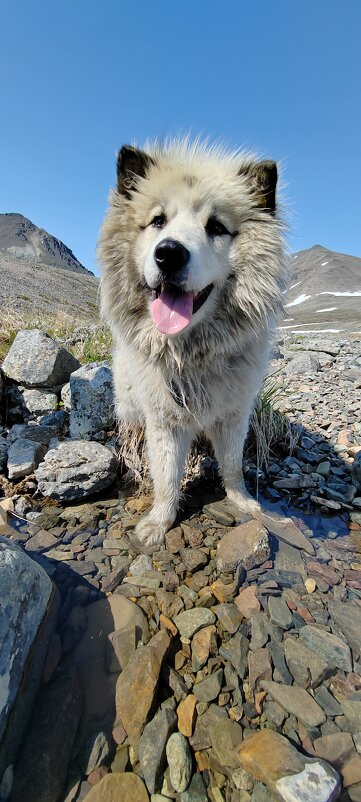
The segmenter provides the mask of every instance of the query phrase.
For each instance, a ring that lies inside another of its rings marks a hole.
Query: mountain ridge
[[[82,265],[70,248],[59,239],[42,228],[38,227],[28,218],[18,212],[0,213],[0,252],[16,259],[31,261],[44,265],[84,274],[93,275],[93,273]]]

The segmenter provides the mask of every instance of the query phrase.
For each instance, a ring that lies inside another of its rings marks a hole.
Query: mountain
[[[76,258],[70,249],[62,242],[44,230],[33,224],[29,219],[17,213],[0,214],[0,252],[19,259],[33,260],[38,263],[82,273],[91,273]]]
[[[361,332],[361,258],[334,252],[320,245],[316,245],[310,248],[293,254],[290,258],[290,279],[285,301],[284,317],[280,322],[280,328],[286,332],[307,332],[336,331]]]
[[[53,315],[63,311],[83,321],[97,320],[98,315],[97,298],[99,283],[97,278],[79,262],[70,249],[62,242],[44,230],[39,228],[19,213],[0,214],[0,306],[5,312],[18,314],[28,319],[29,317]]]

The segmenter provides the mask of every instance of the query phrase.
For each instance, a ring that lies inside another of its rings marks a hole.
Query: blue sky
[[[109,187],[115,180],[115,153],[122,144],[136,140],[141,145],[148,137],[189,131],[250,149],[282,162],[291,231],[288,244],[293,251],[319,243],[332,249],[361,256],[360,193],[361,78],[360,57],[361,4],[359,0],[226,0],[137,1],[109,0],[12,0],[0,8],[1,121],[0,126],[0,211],[19,211],[64,241],[87,267],[96,270],[95,247]]]

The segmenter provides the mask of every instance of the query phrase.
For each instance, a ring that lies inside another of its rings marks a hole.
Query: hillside
[[[1,214],[0,219],[0,301],[3,311],[25,315],[54,315],[60,312],[65,312],[83,321],[92,321],[98,318],[97,303],[98,279],[79,262],[69,248],[59,240],[36,226],[28,219],[19,214]]]
[[[291,271],[290,286],[286,297],[284,318],[280,323],[281,328],[290,332],[309,331],[361,332],[361,259],[356,257],[331,251],[319,245],[291,255]]]
[[[72,252],[65,244],[55,237],[32,223],[29,219],[17,213],[0,214],[0,253],[19,259],[34,261],[38,264],[45,264],[49,266],[57,267],[79,273],[91,274],[76,258]]]

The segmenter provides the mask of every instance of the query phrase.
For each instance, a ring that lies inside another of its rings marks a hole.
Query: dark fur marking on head
[[[250,178],[251,182],[257,201],[259,207],[272,214],[275,214],[276,204],[277,166],[274,161],[266,160],[258,163],[250,164],[241,168],[238,175],[244,175]]]
[[[190,188],[194,187],[197,183],[197,178],[196,180],[195,176],[186,175],[183,179],[186,185]]]
[[[117,184],[118,192],[129,198],[131,197],[130,192],[136,188],[136,179],[140,177],[144,178],[150,166],[154,164],[154,160],[145,152],[129,146],[123,146],[119,152],[117,162]]]

